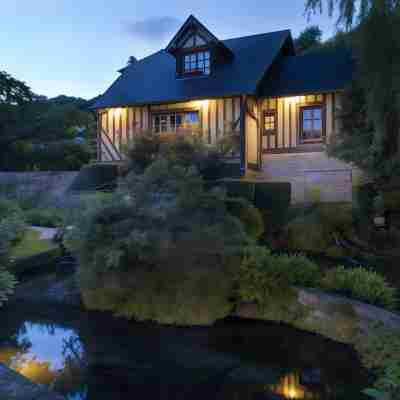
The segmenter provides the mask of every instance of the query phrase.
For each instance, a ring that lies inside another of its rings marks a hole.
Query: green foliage
[[[200,139],[193,137],[188,138],[182,137],[175,137],[167,139],[163,139],[149,132],[145,132],[136,138],[133,144],[128,151],[128,158],[130,161],[132,170],[137,173],[141,173],[153,163],[157,159],[162,158],[166,160],[172,165],[177,165],[186,168],[195,166],[203,178],[207,180],[214,180],[220,178],[220,170],[222,166],[222,161],[219,153],[214,148],[205,146]]]
[[[0,221],[5,218],[18,214],[21,214],[22,211],[18,205],[16,201],[2,197],[0,197]]]
[[[227,180],[223,182],[223,186],[226,188],[227,192],[230,197],[240,197],[245,199],[256,206],[262,214],[265,221],[265,226],[268,226],[271,233],[275,230],[280,228],[286,223],[291,199],[291,185],[288,183],[279,183],[253,182],[241,180]]]
[[[399,400],[400,398],[400,361],[394,361],[392,362],[387,362],[384,368],[383,372],[379,378],[376,382],[373,388],[365,390],[366,394],[376,399]]]
[[[330,154],[343,160],[351,162],[367,172],[375,180],[387,183],[398,176],[400,169],[399,155],[400,103],[398,96],[400,85],[398,74],[400,66],[400,2],[396,0],[346,0],[338,2],[331,0],[327,0],[331,16],[338,6],[339,12],[339,24],[347,28],[351,28],[356,15],[359,23],[352,35],[352,41],[357,57],[357,75],[351,88],[345,93],[342,114],[343,126],[335,139],[328,148]],[[308,0],[305,7],[309,11],[314,11],[322,8],[323,0]]]
[[[264,220],[262,215],[260,211],[249,202],[242,198],[232,198],[227,200],[227,206],[228,212],[238,218],[242,223],[248,235],[255,240],[259,239],[264,232]]]
[[[0,267],[0,307],[7,301],[8,297],[8,296],[12,294],[17,283],[16,279],[15,278],[12,274]]]
[[[317,265],[302,255],[293,256],[281,255],[272,255],[268,249],[261,247],[250,247],[245,255],[241,265],[238,279],[239,291],[239,299],[247,301],[255,301],[261,306],[265,305],[270,301],[272,297],[283,291],[287,290],[294,285],[309,287],[314,287],[318,286],[320,278],[320,272]]]
[[[361,267],[347,270],[344,266],[340,266],[335,269],[327,271],[322,281],[322,287],[327,290],[337,292],[358,300],[366,302],[371,304],[385,307],[391,309],[395,308],[396,304],[396,289],[392,288],[383,276],[376,272]]]
[[[27,224],[35,226],[46,227],[50,227],[55,228],[61,225],[63,221],[63,212],[61,209],[53,208],[36,208],[29,210],[24,213],[24,217]]]
[[[318,48],[320,45],[322,40],[322,36],[323,32],[318,25],[313,25],[308,27],[300,33],[298,37],[294,41],[295,48],[298,53],[303,53],[308,51],[312,49]]]
[[[82,219],[75,239],[71,241],[76,247],[80,258],[79,281],[86,305],[91,308],[110,309],[117,315],[180,324],[209,323],[225,315],[230,308],[229,298],[233,290],[235,270],[238,266],[240,249],[250,241],[239,220],[229,213],[226,206],[226,195],[219,189],[204,191],[202,179],[192,167],[185,168],[163,158],[151,164],[142,175],[131,173],[122,184],[123,190],[115,194],[109,202],[100,207],[88,218]]]
[[[3,219],[0,222],[0,261],[4,266],[9,260],[10,252],[13,246],[22,240],[26,227],[25,223],[19,214],[15,214]]]
[[[16,142],[9,147],[8,153],[3,156],[3,169],[11,171],[61,171],[78,170],[90,161],[91,155],[90,149],[87,145],[64,141],[62,142],[34,145],[26,141]]]
[[[348,232],[352,229],[353,217],[351,204],[343,203],[321,203],[306,208],[299,212],[295,216],[286,227],[287,241],[289,249],[320,253],[324,252],[337,255],[343,255],[335,240],[335,234],[338,233]]]
[[[161,141],[158,135],[155,135],[151,132],[145,132],[140,135],[136,136],[134,140],[133,145],[129,147],[127,156],[130,161],[132,169],[137,173],[141,173],[154,162],[158,155],[160,151]]]

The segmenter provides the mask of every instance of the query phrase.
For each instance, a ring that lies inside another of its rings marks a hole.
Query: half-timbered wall
[[[300,134],[300,111],[301,107],[312,105],[322,105],[323,109],[323,114],[322,118],[323,126],[323,138],[322,143],[329,142],[331,136],[337,127],[337,109],[339,101],[339,94],[335,93],[327,93],[325,94],[264,99],[262,102],[262,112],[277,110],[276,119],[277,129],[276,134],[262,134],[262,150],[266,152],[288,152],[291,150],[307,150],[307,145],[301,145],[299,140]],[[310,145],[309,148],[314,148]]]
[[[240,97],[225,98],[186,102],[182,103],[174,103],[136,107],[113,108],[99,111],[99,137],[103,137],[102,144],[99,149],[101,156],[101,161],[112,161],[114,156],[113,151],[113,146],[120,152],[123,151],[124,147],[130,144],[136,135],[149,131],[152,125],[152,114],[159,113],[165,111],[182,110],[194,110],[199,111],[200,121],[200,133],[205,143],[212,144],[217,144],[224,135],[233,130],[239,131],[240,104]],[[108,139],[114,145],[105,147]],[[103,136],[107,134],[107,139]]]

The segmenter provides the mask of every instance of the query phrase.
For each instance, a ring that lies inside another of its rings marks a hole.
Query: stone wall
[[[322,202],[352,202],[352,186],[357,183],[360,175],[359,171],[350,165],[329,157],[323,152],[306,153],[267,154],[263,156],[262,172],[257,177],[261,180],[276,182],[287,182],[291,183],[292,189],[292,203],[299,203],[315,199],[315,197],[319,197]]]
[[[14,193],[18,196],[23,196],[54,197],[58,198],[63,196],[79,173],[78,171],[51,171],[49,172],[0,172],[0,191]]]

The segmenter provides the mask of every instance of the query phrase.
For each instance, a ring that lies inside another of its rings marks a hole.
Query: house
[[[349,54],[344,50],[302,55],[295,54],[291,32],[287,30],[223,40],[219,39],[194,17],[190,16],[171,40],[167,47],[139,61],[132,57],[128,66],[120,70],[120,76],[96,102],[94,106],[98,116],[98,161],[117,161],[121,159],[121,150],[135,135],[148,130],[161,134],[197,131],[207,144],[217,144],[223,136],[235,132],[239,135],[241,144],[240,157],[242,171],[253,178],[269,181],[289,181],[292,185],[292,201],[302,202],[312,193],[317,194],[322,200],[335,201],[351,200],[351,187],[354,170],[351,166],[327,157],[324,150],[326,144],[340,127],[339,117],[341,92],[352,79],[352,63]]]

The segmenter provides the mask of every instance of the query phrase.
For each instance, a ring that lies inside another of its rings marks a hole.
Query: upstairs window
[[[197,51],[199,52],[188,53],[183,56],[184,60],[183,65],[183,73],[190,75],[195,74],[199,74],[210,75],[210,51]]]

